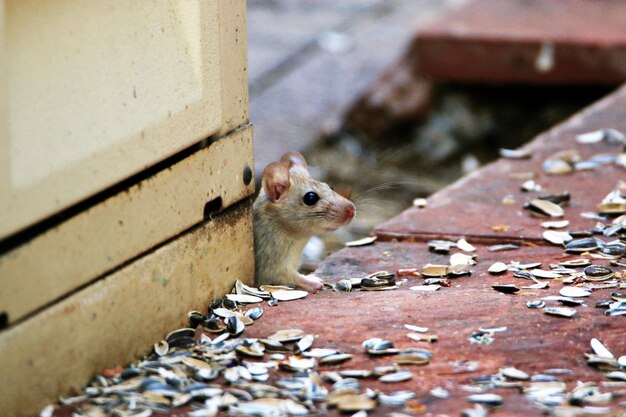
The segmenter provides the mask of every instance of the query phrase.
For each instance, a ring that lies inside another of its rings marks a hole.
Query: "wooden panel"
[[[213,297],[221,296],[230,290],[237,278],[251,284],[254,271],[251,200],[230,209],[187,234],[20,324],[0,333],[0,407],[3,416],[12,417],[33,415],[46,403],[54,401],[56,395],[65,395],[73,388],[79,388],[91,378],[94,373],[108,367],[126,364],[143,354],[169,331],[186,323],[186,312],[192,309],[205,310]]]
[[[4,111],[0,108],[0,211],[0,239],[7,236],[118,182],[219,131],[223,123],[221,61],[222,55],[246,55],[242,48],[221,50],[221,8],[218,2],[141,0],[129,2],[104,2],[96,0],[62,0],[51,2],[39,0],[6,0],[1,4],[4,11],[2,48],[4,56],[1,77]],[[244,16],[239,16],[239,27],[245,23]]]
[[[224,208],[254,193],[254,180],[249,177],[246,185],[243,171],[254,172],[253,161],[252,128],[248,126],[225,137],[171,167],[85,211],[12,251],[0,256],[0,311],[7,313],[10,323],[87,283],[111,269],[202,221],[205,203],[220,196]]]
[[[246,14],[246,0],[219,0],[220,26],[221,69],[222,107],[223,123],[219,134],[224,134],[249,122],[248,107],[247,33]]]

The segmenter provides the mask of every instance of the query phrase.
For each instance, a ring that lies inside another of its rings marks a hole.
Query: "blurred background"
[[[255,162],[258,182],[265,166],[290,148],[303,152],[315,175],[357,202],[357,216],[349,227],[324,238],[330,250],[344,241],[367,235],[373,227],[408,207],[415,198],[428,196],[466,173],[496,158],[500,148],[516,148],[610,91],[624,78],[623,68],[601,54],[596,38],[618,30],[621,5],[615,2],[540,1],[376,0],[313,1],[309,0],[248,0],[248,47],[250,95],[250,118],[254,124]],[[588,15],[606,22],[605,28],[590,35]]]

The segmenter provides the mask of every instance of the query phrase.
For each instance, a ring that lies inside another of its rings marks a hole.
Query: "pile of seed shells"
[[[567,385],[562,378],[573,373],[571,369],[547,369],[542,372],[530,375],[522,370],[511,367],[501,368],[497,374],[479,376],[472,378],[471,383],[461,388],[466,391],[472,393],[466,397],[467,401],[478,404],[473,408],[464,410],[462,415],[468,417],[487,416],[489,408],[499,408],[503,403],[503,396],[488,391],[499,389],[507,389],[521,392],[532,402],[547,414],[555,416],[618,415],[613,413],[609,405],[614,399],[622,398],[626,393],[626,355],[616,359],[613,355],[599,340],[594,338],[591,342],[592,353],[586,354],[589,365],[605,371],[606,380],[599,383],[578,381],[572,389],[568,390]]]
[[[336,371],[334,366],[351,360],[353,356],[329,347],[315,347],[316,336],[295,328],[281,330],[263,338],[244,338],[245,328],[263,315],[263,307],[250,305],[266,301],[269,305],[301,298],[302,292],[286,287],[250,287],[238,281],[232,294],[210,304],[207,314],[192,310],[188,315],[190,327],[172,331],[161,341],[154,344],[152,353],[126,368],[96,376],[80,395],[61,399],[59,404],[73,407],[73,417],[147,417],[155,413],[185,415],[189,417],[242,416],[278,417],[320,415],[333,408],[348,414],[371,411],[379,406],[394,407],[412,414],[410,402],[416,394],[408,391],[383,392],[365,387],[362,381],[375,379],[390,385],[411,379],[414,374],[402,366],[423,366],[429,363],[432,353],[424,348],[395,348],[391,341],[375,338],[363,341],[364,354],[374,357],[393,357],[389,364],[371,369],[344,369]],[[60,407],[50,405],[41,410],[40,417],[53,417]],[[429,330],[418,326],[406,325],[409,335]],[[394,417],[405,417],[401,412],[393,412]]]
[[[338,281],[332,285],[326,284],[325,285],[338,292],[350,292],[355,290],[366,291],[383,291],[394,290],[400,287],[401,283],[396,281],[396,275],[388,271],[379,271],[362,278],[359,277],[344,279]]]
[[[596,212],[581,213],[583,217],[597,221],[594,227],[587,230],[566,230],[571,222],[563,218],[571,198],[570,193],[566,191],[559,194],[541,195],[531,199],[524,207],[535,217],[545,219],[541,224],[545,231],[542,237],[553,244],[562,246],[566,254],[573,254],[580,257],[553,263],[546,268],[539,262],[523,264],[515,261],[493,263],[487,271],[496,276],[510,271],[517,278],[531,281],[526,285],[498,284],[492,286],[493,290],[512,295],[522,290],[548,290],[551,284],[559,281],[562,285],[558,295],[550,295],[526,302],[529,309],[541,309],[545,314],[569,318],[576,317],[578,306],[584,306],[584,299],[597,290],[612,290],[607,298],[596,302],[595,307],[603,309],[606,316],[619,316],[626,315],[626,286],[625,262],[626,250],[626,183],[619,181],[613,190],[598,204]],[[502,368],[498,374],[475,378],[470,385],[462,388],[474,393],[466,398],[468,402],[475,403],[474,407],[462,411],[461,415],[467,417],[486,417],[490,409],[500,407],[503,403],[502,396],[485,391],[501,388],[509,388],[521,391],[535,404],[548,414],[558,416],[613,415],[609,404],[611,400],[626,395],[626,355],[617,359],[596,339],[592,339],[591,345],[593,352],[586,354],[588,364],[604,372],[607,380],[600,383],[579,381],[575,387],[568,391],[566,383],[561,380],[560,375],[573,373],[567,369],[550,369],[540,374],[531,375],[514,368]],[[595,169],[612,162],[626,169],[626,141],[620,132],[608,129],[579,136],[578,141],[584,144],[604,139],[623,147],[622,153],[615,155],[601,155],[582,162],[576,150],[561,152],[548,159],[543,166],[547,173],[557,175],[579,170]],[[505,332],[506,328],[475,330],[468,340],[473,343],[491,344],[497,332]],[[450,276],[449,265],[424,265],[422,273],[426,272],[426,276]],[[429,250],[446,254],[457,245],[450,241],[430,241]],[[503,150],[502,156],[517,159],[525,159],[531,156],[528,152]],[[531,180],[526,180],[521,187],[524,192],[541,192],[543,188]],[[489,251],[505,251],[519,249],[520,245],[502,244],[489,247]],[[473,255],[467,265],[473,265],[477,259]]]
[[[597,221],[594,227],[587,230],[565,230],[571,223],[564,218],[571,197],[569,191],[551,195],[542,195],[532,199],[524,206],[533,216],[547,219],[540,224],[545,230],[543,238],[553,244],[562,246],[566,254],[574,254],[581,257],[554,263],[543,269],[540,262],[522,264],[516,261],[493,263],[487,271],[495,276],[511,271],[515,277],[531,281],[529,285],[492,285],[493,290],[514,295],[522,289],[542,290],[550,288],[550,282],[562,282],[559,294],[528,301],[527,308],[542,309],[545,314],[569,318],[577,316],[576,308],[584,304],[584,299],[597,290],[612,289],[611,296],[597,302],[595,307],[605,309],[604,314],[608,316],[626,316],[626,293],[620,290],[626,289],[623,259],[626,255],[626,183],[619,181],[614,188],[597,206],[597,212],[582,213],[583,217]],[[597,339],[591,339],[592,353],[585,354],[588,364],[604,372],[607,380],[600,383],[579,381],[574,388],[568,391],[567,385],[559,376],[573,373],[567,369],[549,369],[539,374],[530,375],[515,368],[503,368],[496,374],[474,378],[471,384],[462,388],[474,393],[466,399],[477,404],[461,413],[464,417],[483,417],[488,415],[488,410],[503,405],[503,397],[486,391],[507,388],[520,391],[546,413],[555,416],[614,415],[609,403],[614,399],[626,396],[626,356],[617,358]],[[596,169],[611,162],[626,168],[626,140],[623,134],[610,128],[577,136],[578,143],[593,143],[603,140],[622,147],[622,153],[615,155],[599,155],[583,162],[576,150],[559,152],[544,162],[543,168],[548,174],[559,175],[578,170]],[[491,344],[494,332],[475,331],[470,338],[471,343]],[[530,158],[529,152],[503,150],[502,156],[515,159]],[[521,189],[526,192],[542,192],[542,187],[529,179],[522,184]],[[517,245],[497,245],[489,250],[515,250]],[[603,261],[609,265],[596,263]]]
[[[584,298],[589,296],[594,290],[613,289],[611,294],[596,304],[597,308],[604,308],[607,316],[626,316],[626,299],[624,273],[626,250],[626,183],[619,180],[614,189],[601,201],[597,203],[597,212],[586,212],[581,214],[584,218],[596,220],[596,225],[586,230],[567,229],[570,224],[570,220],[564,219],[571,197],[569,191],[548,195],[540,195],[531,199],[524,206],[532,216],[544,219],[540,226],[545,229],[542,237],[552,244],[562,246],[566,254],[580,255],[580,258],[553,263],[543,269],[541,263],[526,264],[497,262],[490,266],[489,273],[496,275],[509,271],[516,277],[532,281],[530,285],[493,285],[493,290],[513,294],[523,289],[549,289],[551,282],[559,281],[564,285],[557,295],[545,296],[540,299],[528,301],[527,306],[532,309],[542,309],[545,314],[568,318],[575,317],[577,313],[576,307],[584,305]],[[613,129],[603,129],[576,136],[577,142],[587,144],[603,141],[621,148],[621,152],[616,154],[600,154],[583,161],[577,150],[561,151],[547,159],[543,165],[544,171],[551,175],[560,175],[575,171],[597,169],[608,164],[613,164],[626,168],[626,139],[622,133]],[[542,187],[530,179],[522,183],[521,190],[527,192],[542,192]],[[529,152],[505,150],[501,156],[518,159],[531,157]]]
[[[569,220],[547,221],[540,224],[547,230],[543,233],[543,238],[553,244],[562,246],[567,254],[581,255],[579,259],[572,259],[550,265],[550,270],[537,269],[536,264],[515,272],[515,276],[533,280],[537,288],[549,288],[546,282],[541,283],[539,279],[554,279],[573,286],[560,288],[559,296],[545,297],[541,300],[535,300],[528,303],[529,308],[544,308],[544,313],[566,317],[574,317],[576,313],[575,307],[583,304],[582,298],[590,296],[593,290],[614,289],[610,297],[597,303],[597,307],[606,309],[605,314],[611,316],[626,315],[626,294],[618,292],[626,287],[623,278],[623,269],[626,265],[622,260],[626,253],[626,183],[620,181],[612,192],[598,205],[598,213],[582,213],[586,217],[598,220],[594,227],[584,230],[575,230],[559,231],[569,226]],[[570,197],[568,192],[559,195],[547,196],[532,200],[528,206],[534,212],[553,217],[563,217]],[[561,303],[566,307],[544,307],[546,301]],[[543,210],[539,211],[537,201],[544,203]],[[593,264],[597,262],[606,261],[609,265]],[[611,215],[617,216],[611,220]]]
[[[609,153],[597,154],[584,161],[577,150],[571,149],[560,151],[546,159],[543,164],[543,169],[547,174],[554,175],[568,174],[574,171],[593,170],[600,168],[605,165],[614,164],[626,169],[626,137],[623,133],[613,129],[602,129],[591,132],[581,134],[576,137],[577,142],[583,144],[590,144],[604,142],[614,146],[621,151],[617,153]]]
[[[523,264],[514,261],[507,264],[503,262],[497,262],[490,266],[488,271],[492,274],[499,275],[507,271],[512,272],[514,277],[530,281],[532,284],[519,286],[511,284],[491,286],[496,290],[505,293],[513,294],[523,289],[536,290],[546,290],[550,288],[550,283],[563,283],[557,295],[548,295],[527,302],[527,307],[533,309],[542,309],[545,314],[571,318],[577,315],[576,307],[584,305],[584,299],[597,290],[613,289],[608,298],[598,301],[595,306],[599,308],[604,308],[606,316],[617,316],[626,315],[626,294],[620,291],[626,288],[626,283],[623,279],[623,273],[614,271],[610,267],[602,265],[594,265],[590,259],[584,258],[576,258],[550,264],[545,270],[540,262]]]
[[[388,271],[379,271],[362,278],[358,277],[340,280],[333,284],[327,286],[338,292],[347,292],[359,289],[363,291],[381,291],[398,289],[405,282],[407,277],[419,277],[424,278],[422,284],[408,288],[413,291],[436,291],[443,287],[451,287],[449,279],[471,275],[471,266],[476,264],[476,255],[472,254],[477,249],[463,238],[457,241],[433,240],[428,242],[430,250],[436,253],[447,254],[456,248],[462,252],[453,253],[450,257],[449,264],[428,264],[421,268],[406,268],[398,269],[395,274]],[[369,244],[373,241],[368,239],[358,243],[351,242],[350,247],[359,246]],[[401,277],[401,282],[396,278]]]
[[[477,249],[463,238],[455,242],[444,240],[433,240],[428,242],[429,250],[441,254],[449,254],[454,248],[462,251],[454,253],[450,256],[449,264],[429,264],[425,265],[421,268],[405,268],[396,270],[396,275],[400,277],[418,277],[423,278],[421,285],[411,286],[409,290],[423,292],[436,291],[443,287],[451,287],[450,279],[472,275],[471,266],[476,264],[476,255],[472,254]]]

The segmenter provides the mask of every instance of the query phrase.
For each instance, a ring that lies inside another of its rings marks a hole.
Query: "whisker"
[[[405,144],[407,145],[387,149],[383,152],[376,158],[376,162],[372,166],[367,168],[367,173],[359,178],[355,185],[362,184],[366,184],[369,179],[371,178],[374,173],[379,171],[377,168],[384,164],[388,163],[399,155],[406,153],[407,149],[411,148],[411,144]]]
[[[415,185],[419,186],[421,184],[417,181],[396,181],[392,182],[389,182],[377,185],[361,192],[354,196],[355,200],[362,196],[373,192],[380,191],[388,190],[397,189],[404,185]]]

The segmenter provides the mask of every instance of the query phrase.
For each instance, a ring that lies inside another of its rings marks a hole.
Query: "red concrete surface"
[[[463,389],[475,377],[497,373],[500,368],[512,366],[532,375],[554,368],[567,368],[573,373],[561,376],[570,391],[578,381],[605,382],[604,374],[586,364],[584,353],[591,353],[590,340],[597,337],[617,356],[626,355],[625,317],[604,316],[604,309],[595,308],[596,301],[610,298],[612,292],[625,290],[612,288],[594,290],[572,319],[548,316],[539,309],[528,309],[525,302],[557,294],[564,284],[557,280],[549,280],[549,289],[524,289],[513,295],[498,293],[490,287],[495,284],[515,284],[519,287],[530,285],[531,281],[514,277],[510,271],[496,277],[486,272],[493,262],[542,262],[545,270],[549,264],[576,257],[564,254],[561,248],[544,243],[540,238],[539,221],[520,209],[525,196],[517,190],[521,182],[509,180],[508,172],[539,171],[544,158],[557,151],[577,147],[584,158],[602,152],[617,152],[621,149],[602,144],[575,145],[574,134],[609,127],[626,131],[626,86],[546,133],[526,147],[535,155],[528,161],[502,160],[471,175],[429,199],[429,207],[422,210],[410,209],[378,228],[379,241],[369,246],[343,249],[327,259],[316,274],[331,283],[343,278],[362,277],[380,270],[396,271],[402,268],[421,268],[428,263],[447,264],[450,256],[431,252],[423,241],[435,237],[466,237],[475,245],[478,264],[472,267],[472,276],[450,279],[450,286],[428,293],[411,291],[410,286],[422,284],[422,278],[410,277],[396,290],[380,292],[359,291],[339,293],[326,290],[302,300],[280,303],[275,307],[264,305],[264,315],[245,330],[243,337],[266,337],[281,329],[297,328],[318,336],[313,347],[332,347],[355,357],[342,365],[318,366],[316,370],[366,369],[391,364],[394,357],[371,357],[364,353],[360,343],[374,336],[390,340],[399,348],[420,347],[433,351],[432,361],[426,366],[402,366],[414,372],[412,380],[387,385],[374,379],[364,379],[362,386],[385,391],[412,390],[418,395],[409,414],[458,416],[469,405],[465,398],[469,393]],[[537,181],[550,193],[571,192],[573,200],[565,212],[574,229],[591,226],[594,222],[578,218],[579,211],[593,211],[599,200],[614,187],[617,180],[626,178],[623,168],[603,167],[598,170],[551,177],[539,174]],[[504,396],[504,405],[489,415],[502,416],[543,416],[544,412],[515,389],[496,389],[488,391]],[[436,343],[416,342],[408,338],[404,323],[428,327],[439,339]],[[495,334],[493,344],[473,344],[467,339],[480,327],[487,328],[506,327],[506,331]],[[523,245],[517,251],[489,252],[486,243],[514,241]],[[437,399],[428,392],[435,387],[443,387],[452,395],[447,399]],[[498,224],[507,224],[512,227],[507,232],[495,233],[490,226]],[[392,408],[380,407],[370,413],[370,417],[385,416]],[[502,196],[512,193],[516,205],[501,205]],[[619,403],[624,397],[610,400],[611,409],[624,412]],[[172,410],[170,415],[182,415],[191,409],[187,407]],[[69,416],[74,408],[66,406],[56,416]],[[614,267],[622,283],[626,270],[622,267]],[[288,377],[288,372],[272,370],[273,376]],[[624,387],[602,388],[602,392],[614,392]],[[473,371],[466,367],[472,361],[478,366]],[[403,238],[404,242],[385,242],[393,238]],[[607,265],[606,260],[594,260],[594,264]],[[330,410],[329,415],[336,416],[338,411]]]
[[[367,369],[392,363],[393,357],[373,358],[364,353],[361,344],[366,338],[379,337],[393,341],[397,347],[420,347],[433,350],[432,362],[425,366],[405,366],[416,374],[414,379],[403,383],[387,384],[365,379],[363,385],[385,391],[410,390],[418,393],[418,400],[427,407],[426,411],[433,414],[458,415],[467,405],[465,398],[469,394],[461,390],[460,386],[469,383],[473,377],[497,373],[500,367],[513,366],[531,374],[554,368],[571,368],[575,373],[564,377],[569,387],[575,386],[575,381],[602,381],[602,374],[586,365],[583,354],[590,351],[589,342],[592,337],[598,338],[617,355],[626,354],[626,344],[623,339],[624,317],[604,317],[603,310],[594,308],[595,301],[609,297],[612,289],[596,290],[583,307],[578,307],[578,316],[572,319],[546,316],[541,310],[526,308],[526,301],[557,294],[563,284],[554,280],[548,290],[523,290],[515,295],[500,294],[490,287],[496,283],[523,286],[533,282],[513,277],[509,271],[501,276],[490,275],[485,271],[495,261],[542,261],[546,264],[563,259],[562,251],[556,248],[523,248],[514,252],[491,253],[484,247],[479,247],[477,253],[479,263],[473,269],[473,276],[451,279],[451,286],[432,293],[409,291],[410,286],[422,284],[423,279],[412,277],[398,290],[387,292],[362,292],[340,293],[324,291],[303,300],[280,304],[274,308],[265,308],[264,316],[245,331],[248,337],[263,337],[281,329],[296,327],[318,336],[313,347],[330,347],[355,355],[352,360],[337,366],[319,366],[318,370]],[[384,242],[364,247],[345,249],[330,257],[318,274],[329,282],[348,277],[360,277],[379,270],[395,271],[399,268],[420,267],[427,263],[448,263],[448,256],[429,252],[426,244]],[[513,389],[499,389],[492,391],[505,396],[505,405],[494,415],[541,416],[541,411]],[[405,323],[429,327],[429,334],[439,335],[439,341],[435,343],[415,342],[406,337]],[[495,341],[490,345],[473,344],[468,341],[471,333],[481,327],[491,328],[506,326],[508,331],[495,334]],[[438,386],[451,390],[451,399],[441,400],[429,396],[429,391]],[[480,367],[474,372],[461,371],[454,363],[458,361],[478,361]],[[382,416],[386,410],[380,409],[369,415]]]
[[[626,20],[626,3],[618,0],[606,1],[564,0],[473,0],[464,6],[447,14],[440,19],[419,30],[411,47],[416,66],[421,73],[437,80],[494,83],[509,83],[513,82],[551,84],[618,84],[626,79],[626,32],[623,25]],[[552,67],[543,71],[537,68],[536,61],[543,44],[551,44],[554,48]]]
[[[616,355],[626,355],[626,344],[623,337],[624,317],[605,317],[602,309],[593,308],[596,301],[610,297],[611,289],[596,290],[578,310],[578,316],[572,319],[547,316],[539,309],[528,309],[525,302],[550,295],[556,295],[563,284],[553,280],[548,290],[524,290],[514,295],[500,294],[490,287],[495,284],[529,285],[530,281],[513,277],[511,271],[496,277],[485,272],[494,261],[542,262],[546,264],[568,258],[557,248],[523,248],[514,252],[494,253],[479,245],[476,253],[478,262],[470,276],[451,279],[451,286],[432,293],[414,292],[408,287],[422,283],[423,278],[409,277],[397,290],[382,292],[336,292],[325,290],[301,300],[280,303],[275,308],[263,304],[264,315],[245,330],[243,337],[262,338],[284,329],[298,328],[317,337],[312,347],[333,348],[353,355],[353,359],[340,365],[316,366],[318,372],[358,369],[370,370],[393,363],[393,356],[373,357],[364,353],[361,344],[367,338],[378,337],[392,341],[399,348],[419,347],[431,350],[434,354],[429,364],[422,366],[402,366],[415,374],[410,381],[391,384],[379,382],[374,378],[362,379],[362,386],[388,393],[400,390],[409,390],[418,394],[412,404],[422,410],[409,415],[457,415],[469,405],[465,399],[470,393],[463,389],[473,378],[497,373],[500,368],[512,366],[533,375],[555,368],[570,369],[573,374],[560,376],[571,390],[578,381],[604,381],[603,374],[585,363],[584,353],[591,352],[589,342],[592,337],[598,338]],[[426,244],[381,242],[369,246],[345,249],[331,256],[317,273],[329,283],[348,277],[360,277],[378,270],[395,271],[399,268],[420,267],[427,263],[447,263],[448,256],[429,252]],[[492,413],[498,416],[543,416],[543,412],[515,389],[494,389],[488,391],[504,396],[504,405]],[[436,343],[416,342],[408,338],[404,323],[429,327],[428,333],[439,337]],[[471,343],[468,339],[476,329],[507,327],[505,332],[495,334],[493,343],[487,345]],[[383,416],[392,411],[402,411],[402,407],[380,407],[369,413],[370,417]],[[429,393],[436,386],[450,391],[450,399],[438,399]],[[187,406],[172,410],[171,415],[184,415],[193,408]],[[69,417],[74,407],[62,407],[56,415]],[[285,371],[272,371],[272,379],[291,376]],[[340,416],[339,412],[332,408],[327,415]],[[478,366],[471,370],[466,367],[472,361]],[[617,408],[618,398],[609,405]],[[616,387],[603,391],[618,391]]]
[[[543,161],[560,150],[577,149],[583,161],[594,155],[606,153],[615,154],[621,152],[621,147],[604,143],[590,144],[578,144],[575,135],[603,128],[614,128],[626,133],[626,86],[617,91],[538,137],[523,148],[532,153],[532,158],[527,160],[502,159],[466,176],[457,182],[429,198],[427,207],[422,209],[412,208],[376,228],[376,233],[381,240],[400,239],[425,240],[436,238],[457,238],[462,235],[482,242],[496,243],[530,241],[537,244],[550,244],[543,240],[540,223],[545,220],[531,216],[530,212],[522,208],[524,203],[539,195],[558,194],[567,191],[571,194],[570,204],[565,209],[565,218],[570,221],[569,230],[579,230],[593,227],[597,221],[581,218],[580,212],[596,211],[596,206],[616,185],[618,181],[626,179],[626,170],[613,164],[602,166],[595,170],[575,172],[563,175],[547,175],[541,168]],[[522,192],[519,187],[524,181],[510,178],[510,173],[536,172],[535,182],[543,187],[543,192]],[[510,226],[508,231],[496,232],[491,228],[498,225]],[[515,202],[511,204],[503,204],[504,196],[512,196]]]

